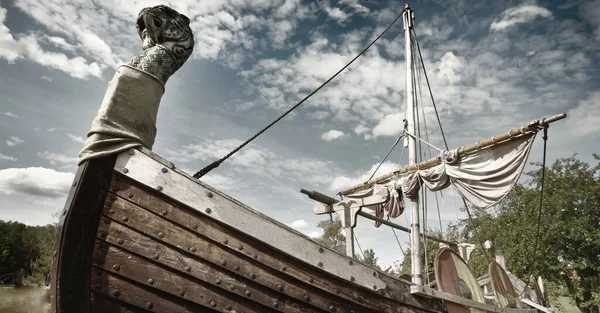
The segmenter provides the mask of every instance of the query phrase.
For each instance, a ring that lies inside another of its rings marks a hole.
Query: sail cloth
[[[95,119],[94,119],[83,149],[79,154],[78,165],[88,160],[118,154],[124,151],[142,146],[151,149],[154,143],[156,132],[156,119],[160,101],[165,89],[163,84],[154,76],[135,68],[123,64],[117,70],[113,79],[109,82],[107,91],[101,106]]]
[[[389,190],[389,200],[380,204],[363,207],[365,208],[374,211],[374,215],[383,219],[385,214],[390,218],[395,218],[401,215],[405,208],[402,193],[402,191],[399,186],[393,184],[388,187],[384,185],[376,185],[365,191],[348,196],[348,198],[362,198],[374,195],[387,195]],[[377,221],[373,221],[376,228],[381,227],[381,222]]]
[[[401,192],[409,199],[417,196],[422,185],[433,191],[442,190],[452,185],[455,189],[466,201],[479,208],[486,208],[495,204],[504,198],[517,182],[528,158],[535,135],[535,133],[529,133],[513,139],[457,157],[457,150],[445,151],[441,154],[442,163],[433,167],[408,173],[400,176],[385,184],[375,185],[372,190],[386,188],[391,192],[398,190],[400,185]],[[402,201],[401,197],[395,199],[391,197],[389,204],[383,204],[384,208]],[[363,192],[350,195],[347,197],[358,197],[369,192]]]

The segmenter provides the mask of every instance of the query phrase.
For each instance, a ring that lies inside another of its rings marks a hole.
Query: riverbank
[[[48,313],[50,307],[48,299],[48,288],[44,287],[27,287],[1,286],[0,284],[0,313]]]

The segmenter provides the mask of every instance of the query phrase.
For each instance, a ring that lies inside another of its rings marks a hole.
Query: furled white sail
[[[380,218],[386,210],[389,217],[395,217],[402,213],[404,207],[402,203],[402,194],[408,198],[417,197],[421,187],[424,184],[430,191],[436,191],[444,189],[452,185],[455,189],[466,201],[479,208],[487,208],[497,203],[505,197],[516,184],[527,160],[535,135],[535,131],[504,142],[457,157],[457,150],[445,151],[441,155],[442,163],[426,169],[413,171],[399,176],[384,184],[375,185],[368,190],[348,195],[348,198],[358,198],[367,196],[385,187],[390,192],[390,198],[386,203],[367,208],[375,211]]]

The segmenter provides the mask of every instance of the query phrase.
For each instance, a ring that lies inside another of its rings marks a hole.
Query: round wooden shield
[[[454,251],[446,247],[438,250],[435,260],[435,274],[438,290],[485,304],[485,300],[477,281],[470,269],[463,259]],[[449,313],[485,313],[484,310],[471,308],[445,301],[445,305]]]
[[[492,289],[497,299],[500,306],[506,308],[520,308],[520,301],[517,293],[510,279],[500,264],[495,261],[492,261],[489,266],[489,273]]]

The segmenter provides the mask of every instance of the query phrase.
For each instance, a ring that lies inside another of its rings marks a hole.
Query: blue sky
[[[542,117],[564,112],[570,117],[550,128],[549,161],[573,155],[590,162],[600,143],[600,1],[432,1],[413,1],[411,5],[416,13],[416,30],[443,126],[451,147],[468,144]],[[193,57],[168,81],[158,116],[158,133],[153,150],[190,173],[219,158],[283,112],[343,66],[390,23],[405,5],[400,1],[375,1],[223,0],[201,1],[170,1],[170,5],[191,18],[196,44]],[[133,24],[140,9],[168,1],[0,0],[0,219],[35,224],[53,223],[53,214],[62,208],[75,170],[76,158],[116,67],[142,49]],[[363,57],[308,102],[230,160],[206,176],[203,180],[253,207],[309,235],[317,235],[316,223],[326,217],[313,215],[311,203],[297,191],[301,188],[314,189],[334,195],[339,189],[367,178],[396,138],[402,126],[405,63],[403,25],[399,23]],[[356,232],[362,248],[373,248],[386,265],[402,255],[389,228],[376,229],[367,221],[360,221]],[[460,216],[455,195],[448,191],[440,212],[444,225]],[[432,144],[443,147],[430,102],[423,102]],[[379,171],[380,175],[405,163],[398,148]],[[541,161],[541,138],[537,138],[529,161]],[[431,208],[428,225],[438,225],[436,209]],[[406,226],[408,218],[400,216],[396,221]]]

